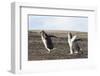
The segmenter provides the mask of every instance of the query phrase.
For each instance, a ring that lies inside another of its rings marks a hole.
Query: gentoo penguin
[[[73,37],[71,33],[68,33],[68,42],[70,49],[70,54],[77,53],[79,53],[82,49],[80,46],[80,42],[78,42],[83,40],[78,38],[76,39],[77,36],[75,34]]]
[[[46,32],[42,30],[41,33],[40,31],[42,41],[44,45],[48,52],[49,54],[50,52],[54,47],[54,45],[53,45],[51,37],[57,37],[52,35],[53,36],[48,36],[50,35],[46,34]]]
[[[68,42],[70,49],[70,54],[73,54],[73,49],[72,46],[73,48],[73,43],[76,38],[76,35],[72,36],[72,33],[70,31],[68,34]]]

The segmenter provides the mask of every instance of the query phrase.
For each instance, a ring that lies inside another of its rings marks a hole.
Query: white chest
[[[45,46],[46,48],[46,40],[41,34],[41,38],[43,42],[43,43]]]

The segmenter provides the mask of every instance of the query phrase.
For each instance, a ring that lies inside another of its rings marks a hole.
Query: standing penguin
[[[68,33],[68,42],[70,49],[70,54],[77,53],[78,53],[83,50],[82,49],[80,46],[80,41],[82,41],[82,39],[78,39],[80,38],[76,39],[77,36],[76,35],[72,36],[72,33]]]
[[[73,54],[73,42],[75,41],[76,37],[76,35],[72,36],[72,33],[70,31],[68,34],[68,42],[70,49],[70,54]]]
[[[54,47],[51,37],[56,37],[54,36],[49,36],[46,32],[42,30],[41,33],[40,31],[42,41],[44,45],[48,52],[49,54],[50,52]]]

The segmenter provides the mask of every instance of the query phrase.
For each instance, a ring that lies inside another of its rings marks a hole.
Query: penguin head
[[[72,33],[70,32],[68,32],[68,39],[71,39],[72,37]]]
[[[39,33],[41,34],[45,34],[44,30],[43,30]]]
[[[47,38],[47,35],[43,29],[40,33],[42,37],[43,36],[45,38]]]

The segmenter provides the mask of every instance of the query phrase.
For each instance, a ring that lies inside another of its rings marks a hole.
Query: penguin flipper
[[[71,40],[72,43],[76,38],[78,36],[74,35]]]

